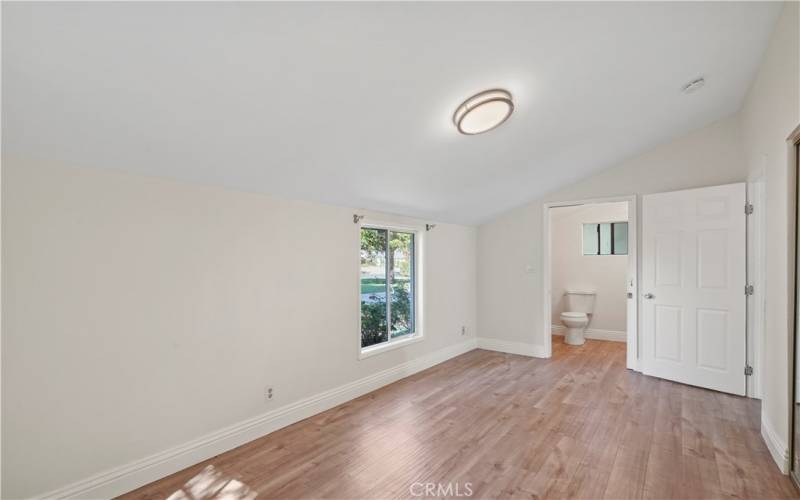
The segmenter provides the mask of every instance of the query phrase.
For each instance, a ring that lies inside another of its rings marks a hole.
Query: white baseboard
[[[501,352],[541,358],[547,357],[544,346],[490,338],[477,338],[477,344],[478,348],[483,349]]]
[[[627,342],[627,331],[618,331],[595,329],[587,329],[585,332],[585,338],[589,339],[622,342]],[[565,334],[566,327],[562,325],[552,325],[551,330],[552,334],[562,336]]]
[[[790,469],[790,452],[787,443],[781,440],[762,410],[761,421],[761,434],[773,459],[776,463],[780,471],[784,474],[788,474]]]
[[[408,376],[477,348],[477,341],[473,339],[437,351],[350,383],[318,394],[216,431],[186,443],[43,494],[36,498],[108,498],[120,495],[282,428],[351,400]]]

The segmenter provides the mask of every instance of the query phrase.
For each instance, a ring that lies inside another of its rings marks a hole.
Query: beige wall
[[[551,212],[551,275],[553,296],[552,305],[552,324],[561,325],[560,315],[565,309],[564,293],[569,289],[590,289],[596,291],[595,306],[588,328],[592,329],[625,332],[627,328],[627,302],[626,295],[627,289],[628,259],[627,255],[585,256],[582,251],[582,228],[584,223],[611,222],[627,221],[628,202],[618,202],[554,208]]]
[[[543,346],[544,342],[542,302],[543,283],[542,262],[542,208],[544,202],[579,200],[636,194],[642,194],[745,181],[747,174],[741,151],[738,117],[730,117],[646,153],[538,200],[510,211],[479,227],[478,238],[478,316],[480,336]]]
[[[788,451],[789,433],[789,350],[791,305],[788,300],[792,284],[789,275],[790,259],[788,240],[791,230],[790,201],[794,194],[787,158],[787,139],[792,130],[800,124],[800,38],[799,32],[800,14],[797,1],[786,4],[756,78],[747,95],[740,114],[744,156],[746,167],[752,174],[762,170],[766,173],[767,222],[766,235],[766,323],[764,344],[762,379],[762,420],[781,442],[775,444]]]
[[[475,337],[476,327],[476,228],[443,224],[426,234],[424,282],[425,292],[425,341],[358,361],[358,232],[352,220],[353,209],[277,199],[265,196],[106,171],[27,164],[4,157],[2,187],[3,242],[2,441],[4,498],[21,498],[46,491],[169,448],[243,420]],[[274,400],[267,405],[262,394],[266,385],[274,386]],[[461,325],[467,326],[467,336],[461,336]]]

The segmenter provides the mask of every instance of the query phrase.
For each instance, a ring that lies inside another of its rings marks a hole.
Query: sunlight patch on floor
[[[181,488],[170,495],[167,500],[202,500],[206,499],[225,500],[252,500],[257,497],[257,493],[245,484],[235,479],[227,478],[212,465],[208,465],[198,474],[185,483]]]

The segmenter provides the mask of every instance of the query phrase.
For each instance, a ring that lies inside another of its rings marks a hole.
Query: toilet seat
[[[561,315],[562,318],[573,319],[584,319],[588,318],[586,313],[578,312],[562,312]]]

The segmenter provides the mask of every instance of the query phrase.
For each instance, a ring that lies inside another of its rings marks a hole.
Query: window
[[[390,228],[372,227],[362,227],[360,233],[360,298],[361,320],[361,348],[413,337],[416,332],[416,233],[412,231],[396,230]]]
[[[611,222],[609,223],[589,223],[583,224],[583,255],[628,255],[628,222]]]

